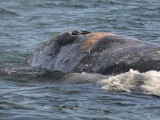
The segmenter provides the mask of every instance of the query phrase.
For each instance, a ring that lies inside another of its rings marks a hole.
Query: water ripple
[[[14,16],[18,16],[20,15],[15,12],[9,10],[3,9],[5,8],[0,8],[0,16],[3,15]]]
[[[160,43],[160,4],[159,0],[138,0],[132,1],[120,0],[122,1],[112,0],[53,0],[0,0],[0,66],[10,65],[14,64],[15,66],[25,59],[27,55],[31,53],[36,48],[42,45],[42,43],[47,41],[55,34],[67,31],[78,29],[93,31],[93,32],[97,31],[112,32],[118,34],[131,36],[146,41],[150,41]],[[146,80],[133,83],[131,79],[131,85],[138,85],[133,89],[128,89],[132,92],[123,92],[124,88],[120,87],[122,91],[117,91],[113,88],[119,87],[109,83],[112,87],[108,91],[100,89],[101,85],[96,82],[97,78],[92,74],[74,74],[63,81],[56,83],[52,78],[48,81],[43,78],[39,81],[35,79],[30,79],[30,77],[25,77],[23,69],[19,69],[19,74],[22,76],[16,77],[15,71],[7,71],[12,73],[6,77],[0,76],[0,119],[5,120],[16,120],[20,119],[27,120],[37,120],[70,119],[106,119],[117,120],[121,119],[125,120],[132,119],[142,120],[151,119],[159,119],[159,107],[155,106],[160,106],[159,97],[154,95],[159,95],[159,86],[156,90],[155,86],[160,82],[150,79],[151,81]],[[146,92],[140,89],[140,85],[144,85]],[[122,87],[129,79],[123,82]],[[106,76],[101,76],[101,78],[106,79]],[[150,86],[155,83],[154,86]]]

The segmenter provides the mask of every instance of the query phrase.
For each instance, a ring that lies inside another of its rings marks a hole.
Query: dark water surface
[[[131,71],[126,75],[130,76],[125,80],[130,82],[123,84],[121,79],[125,73],[119,76],[109,78],[107,82],[105,80],[101,83],[95,81],[95,75],[83,73],[72,77],[60,82],[55,82],[51,80],[43,82],[43,80],[32,80],[26,77],[14,77],[9,75],[7,76],[0,76],[0,120],[42,120],[65,119],[83,119],[126,120],[159,120],[160,106],[160,74],[158,71],[154,71],[142,74],[135,71]],[[97,31],[112,32],[117,34],[131,36],[146,41],[150,41],[160,43],[160,0],[119,0],[121,1],[115,0],[0,0],[0,66],[17,65],[22,61],[36,48],[40,46],[52,36],[62,32],[73,30],[86,30],[95,32]],[[145,81],[141,83],[140,79],[134,79],[135,84],[131,80],[137,76],[145,76]],[[142,85],[136,87],[137,83]]]

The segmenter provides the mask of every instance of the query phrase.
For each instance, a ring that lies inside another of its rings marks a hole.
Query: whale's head
[[[62,46],[73,43],[73,42],[77,42],[81,44],[80,47],[81,45],[80,49],[83,51],[84,49],[84,51],[90,49],[92,49],[90,48],[102,39],[102,38],[110,36],[114,36],[115,34],[104,32],[100,32],[92,33],[88,31],[78,31],[74,30],[74,31],[67,32],[62,34],[57,37],[56,44],[60,46]]]

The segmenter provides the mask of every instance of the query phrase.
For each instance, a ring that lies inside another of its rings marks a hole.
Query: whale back
[[[71,72],[88,72],[106,74],[116,74],[127,71],[130,69],[136,69],[140,71],[155,70],[160,70],[160,46],[157,44],[148,43],[140,41],[139,40],[123,36],[121,36],[109,33],[102,33],[104,32],[98,33],[82,33],[73,31],[75,32],[67,32],[62,34],[58,36],[48,44],[34,52],[27,60],[27,63],[32,66],[39,66],[46,69],[51,70],[56,70],[61,71],[66,73]]]

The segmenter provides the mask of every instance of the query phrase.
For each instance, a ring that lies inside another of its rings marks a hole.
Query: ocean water
[[[30,54],[37,48],[41,46],[53,36],[63,32],[74,30],[86,30],[94,32],[111,32],[116,34],[134,37],[144,41],[154,42],[160,44],[160,0],[119,0],[121,1],[115,0],[0,0],[0,81],[0,120],[56,120],[54,119],[97,120],[101,119],[108,120],[159,120],[160,104],[160,71],[149,71],[142,73],[136,70],[132,70],[115,76],[104,76],[99,74],[77,73],[68,74],[60,81],[52,77],[48,79],[44,78],[33,79],[29,76],[33,76],[39,72],[34,72],[28,68],[24,68],[19,64]]]

